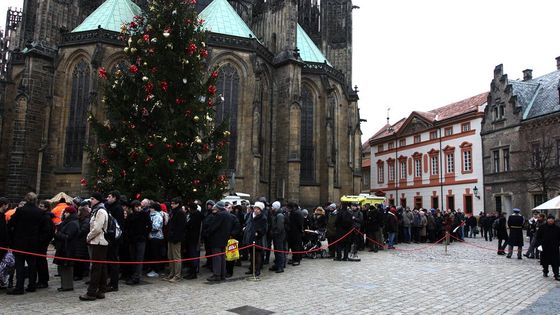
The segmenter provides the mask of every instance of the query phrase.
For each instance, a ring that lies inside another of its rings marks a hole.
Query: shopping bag
[[[239,250],[238,246],[239,242],[237,240],[233,239],[229,239],[229,240],[226,247],[226,261],[233,261],[238,260],[240,256],[239,254]]]

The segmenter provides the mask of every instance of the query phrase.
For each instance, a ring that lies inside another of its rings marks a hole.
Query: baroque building
[[[510,214],[513,208],[519,208],[525,216],[530,215],[531,209],[560,194],[560,57],[556,58],[557,70],[536,78],[532,77],[532,69],[523,70],[523,80],[510,80],[500,64],[495,67],[481,132],[483,148],[485,198],[484,203],[486,211],[502,211]]]
[[[283,200],[293,199],[304,205],[315,205],[338,200],[341,195],[359,192],[361,183],[360,124],[357,89],[352,87],[352,0],[346,0],[232,0],[199,0],[196,6],[208,32],[209,68],[219,68],[219,92],[224,99],[217,107],[217,119],[229,119],[232,134],[225,174],[230,178],[231,191]],[[16,199],[28,191],[35,191],[46,198],[62,190],[70,194],[86,194],[79,182],[88,170],[88,159],[82,147],[93,141],[87,122],[88,111],[103,116],[102,95],[96,73],[99,66],[110,70],[126,60],[123,50],[124,44],[118,37],[122,23],[127,22],[149,5],[149,1],[115,0],[24,0],[23,14],[19,11],[8,12],[12,22],[3,42],[10,42],[3,51],[0,91],[0,194]]]
[[[414,111],[407,118],[403,118],[394,124],[389,123],[372,136],[364,147],[370,150],[369,163],[364,163],[365,172],[370,172],[370,193],[380,195],[385,195],[391,205],[414,208],[462,209],[467,213],[477,213],[483,210],[482,183],[483,170],[482,163],[482,150],[480,134],[482,117],[487,100],[488,93],[484,93],[426,112]]]

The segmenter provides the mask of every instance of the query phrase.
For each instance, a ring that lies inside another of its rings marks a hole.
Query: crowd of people
[[[415,209],[381,205],[362,205],[355,203],[337,205],[333,203],[309,211],[301,208],[294,201],[283,204],[277,200],[269,204],[264,196],[252,205],[209,200],[204,203],[198,200],[184,202],[179,196],[162,203],[147,199],[129,201],[116,190],[108,194],[94,193],[88,198],[61,199],[55,205],[46,200],[38,201],[35,193],[28,193],[22,202],[12,209],[7,198],[0,198],[0,248],[0,280],[0,288],[8,289],[7,294],[17,295],[48,287],[50,278],[46,255],[50,245],[54,245],[58,275],[61,283],[58,291],[73,291],[75,281],[88,280],[87,292],[80,296],[80,300],[89,301],[105,298],[105,293],[119,290],[119,283],[123,281],[128,285],[139,285],[143,276],[162,279],[171,283],[196,279],[206,267],[212,274],[206,280],[210,282],[221,282],[233,276],[235,267],[245,266],[244,273],[258,278],[264,265],[270,265],[269,270],[278,273],[284,272],[287,265],[298,266],[309,253],[308,249],[321,250],[335,261],[359,261],[358,252],[364,250],[374,252],[394,248],[397,243],[433,243],[458,241],[481,234],[487,241],[498,238],[498,254],[511,258],[514,247],[518,247],[517,258],[522,259],[523,229],[525,225],[531,244],[524,256],[531,258],[540,257],[544,277],[548,276],[548,265],[552,267],[555,279],[560,280],[558,273],[560,230],[552,218],[536,212],[526,223],[518,208],[506,221],[505,214],[466,215],[461,210]],[[239,255],[225,255],[232,245]],[[130,262],[126,264],[103,263],[108,262]],[[24,290],[25,278],[29,283]]]

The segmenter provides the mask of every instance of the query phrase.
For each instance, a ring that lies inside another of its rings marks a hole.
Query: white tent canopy
[[[535,210],[556,210],[560,209],[560,196],[558,196],[554,198],[532,209]]]
[[[52,203],[58,203],[63,197],[67,203],[71,203],[73,199],[73,197],[72,197],[67,194],[63,192],[61,192],[59,193],[50,199],[48,200]]]

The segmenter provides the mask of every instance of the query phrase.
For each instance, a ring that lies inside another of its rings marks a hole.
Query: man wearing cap
[[[560,252],[559,248],[560,244],[560,228],[555,223],[555,219],[553,215],[549,215],[545,224],[538,229],[536,234],[537,244],[542,246],[542,252],[540,256],[540,262],[543,268],[543,276],[548,277],[549,268],[548,267],[550,264],[554,275],[554,280],[560,281],[559,267],[560,261]]]
[[[523,226],[525,221],[524,217],[520,215],[520,209],[514,207],[513,213],[508,219],[507,223],[510,231],[508,241],[508,251],[507,258],[512,258],[513,247],[516,246],[518,247],[517,258],[522,260],[522,248],[524,244],[523,239]]]
[[[91,260],[106,260],[108,243],[104,236],[104,231],[107,231],[108,225],[108,214],[103,203],[103,196],[98,192],[94,192],[91,196],[90,201],[92,209],[91,212],[90,227],[90,231],[87,236],[86,239],[91,251]],[[92,263],[90,275],[90,281],[86,294],[80,296],[79,299],[83,301],[91,301],[105,298],[105,294],[107,285],[107,266],[103,263]]]
[[[226,273],[225,251],[232,227],[232,223],[231,216],[227,212],[225,202],[219,201],[213,207],[211,216],[212,218],[206,231],[208,244],[212,254],[222,253],[223,254],[212,257],[212,267],[213,275],[206,280],[210,281],[220,281],[225,279]]]

